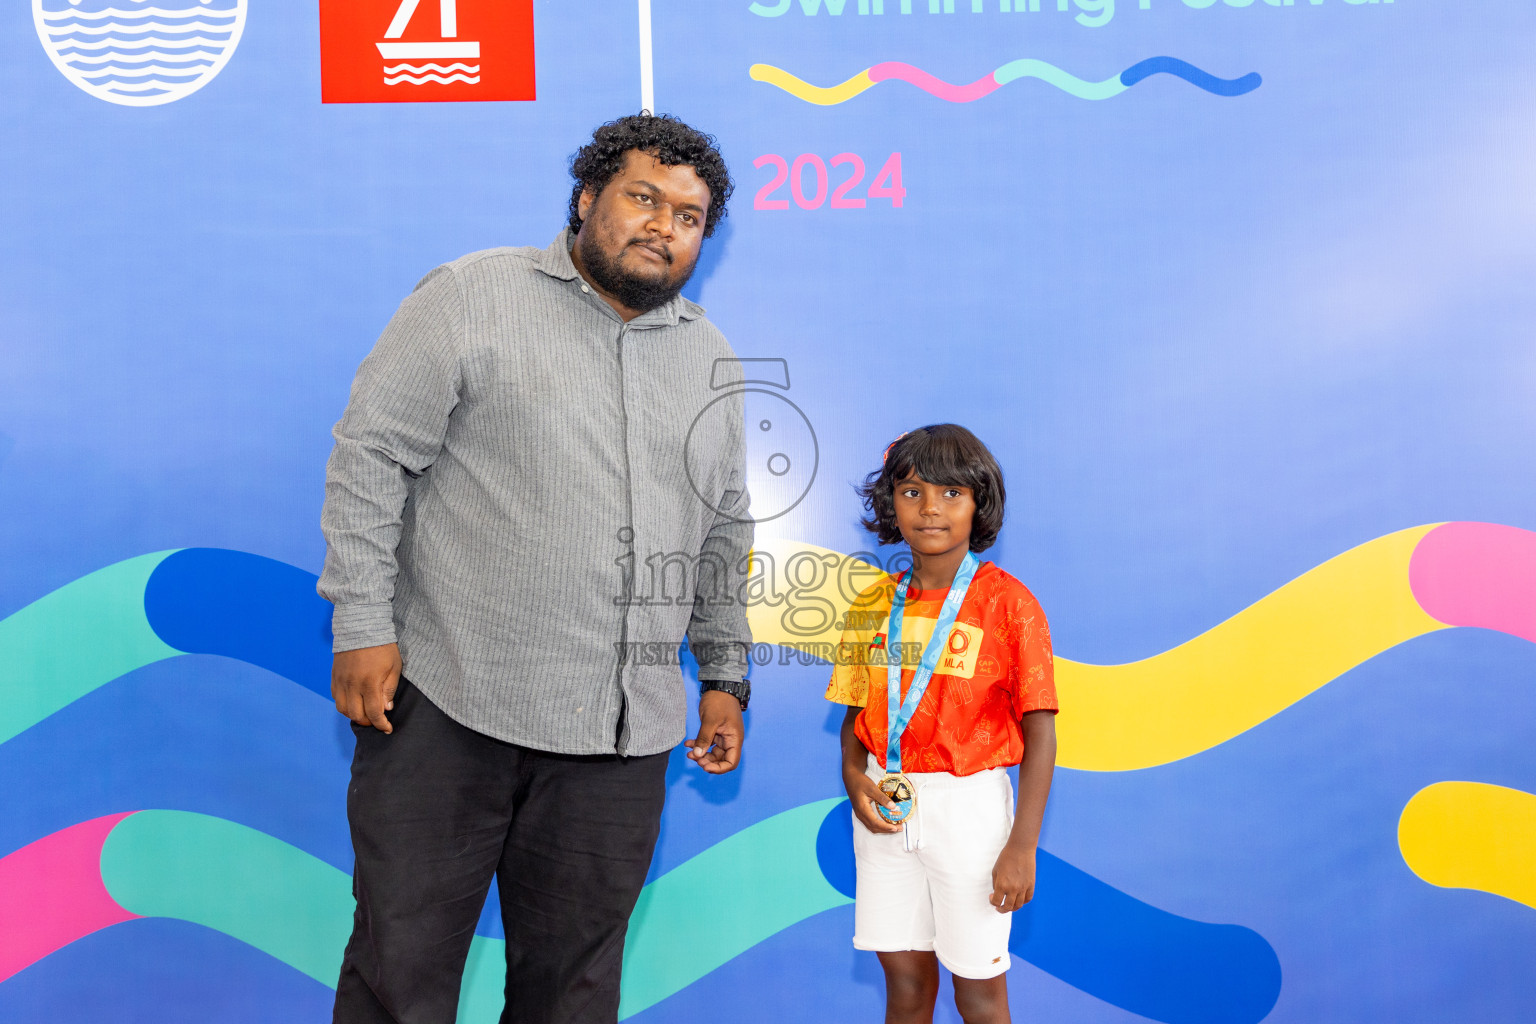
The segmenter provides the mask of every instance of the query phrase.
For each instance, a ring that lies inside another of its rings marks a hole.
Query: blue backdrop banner
[[[329,606],[314,594],[324,465],[354,371],[401,299],[434,265],[494,245],[547,245],[565,222],[569,157],[601,122],[649,106],[716,134],[739,188],[688,289],[745,359],[751,484],[770,602],[752,607],[754,694],[744,766],[715,778],[674,756],[661,841],[627,944],[622,1018],[640,1024],[725,1012],[740,1023],[876,1020],[884,997],[878,963],[852,948],[850,820],[837,769],[840,711],[821,697],[855,562],[891,560],[858,525],[857,483],[902,430],[943,420],[965,423],[998,454],[1012,501],[992,560],[1028,584],[1050,617],[1058,658],[1060,766],[1044,826],[1037,899],[1014,919],[1009,994],[1019,1020],[1215,1024],[1536,1020],[1528,969],[1536,933],[1536,300],[1536,6],[1516,0],[501,0],[28,0],[0,14],[0,354],[0,1021],[284,1022],[327,1019],[351,912],[345,794],[352,735],[329,701]],[[487,913],[470,957],[460,1021],[497,1019],[501,930]]]

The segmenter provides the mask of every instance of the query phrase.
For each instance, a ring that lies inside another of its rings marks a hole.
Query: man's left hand
[[[699,707],[701,726],[697,737],[685,744],[690,748],[687,755],[708,773],[723,774],[732,771],[739,763],[744,736],[744,722],[739,700],[731,694],[711,689],[701,695]]]

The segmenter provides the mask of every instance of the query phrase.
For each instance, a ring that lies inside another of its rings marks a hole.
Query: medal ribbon
[[[901,773],[900,741],[927,688],[948,639],[969,586],[980,563],[974,552],[968,551],[951,584],[934,628],[905,699],[901,700],[902,651],[900,646],[906,596],[913,574],[909,569],[897,586],[892,605],[887,641],[888,738],[886,760],[886,772]]]

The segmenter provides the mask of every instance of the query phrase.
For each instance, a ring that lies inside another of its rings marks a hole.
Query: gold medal
[[[877,784],[880,791],[896,804],[896,810],[888,809],[882,805],[876,803],[876,809],[883,819],[893,824],[902,824],[910,818],[915,809],[915,788],[905,774],[897,772],[887,772]]]

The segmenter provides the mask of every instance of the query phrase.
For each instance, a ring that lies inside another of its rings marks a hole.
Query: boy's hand
[[[874,833],[894,833],[902,831],[903,826],[889,822],[879,815],[874,806],[875,802],[891,810],[896,810],[896,805],[867,774],[860,772],[845,772],[845,786],[856,817],[865,828]]]
[[[385,713],[393,709],[393,699],[397,690],[402,666],[398,645],[391,644],[342,652],[334,654],[331,691],[337,710],[360,726],[371,726],[387,734],[394,730]]]
[[[730,694],[715,689],[700,694],[700,730],[696,738],[686,742],[688,757],[697,762],[702,769],[712,774],[724,774],[736,768],[739,762],[744,736],[744,720],[739,700]]]
[[[1009,913],[1019,909],[1033,899],[1036,875],[1036,851],[1034,847],[1022,848],[1007,844],[997,859],[993,871],[993,891],[988,901],[1001,913]]]

